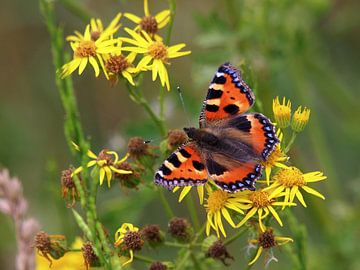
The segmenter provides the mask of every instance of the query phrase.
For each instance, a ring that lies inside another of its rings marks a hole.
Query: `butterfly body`
[[[261,162],[266,160],[278,142],[273,125],[268,118],[259,113],[244,113],[253,105],[255,98],[251,90],[242,79],[239,71],[228,63],[219,67],[218,71],[210,84],[207,96],[204,103],[199,122],[199,128],[183,128],[189,138],[189,142],[177,149],[164,163],[155,174],[155,183],[162,185],[170,189],[176,186],[195,185],[203,185],[209,177],[221,188],[229,192],[235,192],[246,189],[254,190],[255,181],[261,176],[262,167]]]

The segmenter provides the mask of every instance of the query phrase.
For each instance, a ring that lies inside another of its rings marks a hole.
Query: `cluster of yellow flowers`
[[[171,46],[164,44],[162,37],[158,35],[158,31],[166,26],[170,20],[170,10],[164,10],[153,16],[149,13],[148,1],[144,0],[144,15],[142,18],[130,13],[125,13],[123,16],[137,24],[134,29],[125,28],[124,30],[131,37],[115,36],[121,25],[120,21],[122,14],[118,13],[108,26],[104,28],[101,19],[91,19],[90,23],[85,27],[84,35],[75,30],[75,35],[68,36],[67,38],[73,51],[73,59],[62,67],[59,75],[63,78],[68,76],[78,69],[78,75],[82,74],[85,68],[90,64],[94,70],[96,78],[102,72],[108,80],[115,82],[122,77],[126,79],[131,85],[136,85],[135,77],[141,72],[148,71],[152,71],[152,80],[155,81],[159,77],[162,86],[170,90],[170,85],[169,78],[166,66],[170,64],[169,59],[188,55],[192,51],[179,51],[187,45],[183,43]]]
[[[316,171],[314,172],[304,173],[297,168],[289,165],[289,157],[286,155],[284,137],[282,129],[291,126],[294,133],[298,133],[303,130],[309,120],[310,110],[306,108],[302,111],[300,106],[291,118],[291,102],[284,99],[282,105],[276,97],[273,102],[273,112],[277,127],[277,135],[280,142],[267,160],[262,164],[265,168],[266,179],[257,181],[257,189],[254,191],[245,191],[232,194],[220,189],[209,179],[206,185],[197,187],[201,205],[205,201],[204,207],[207,214],[206,235],[210,234],[212,228],[219,238],[221,233],[225,238],[227,236],[223,222],[223,217],[229,225],[234,228],[240,228],[253,218],[261,233],[266,233],[269,229],[267,225],[273,217],[281,227],[284,225],[278,213],[288,207],[296,206],[296,198],[305,208],[307,206],[303,197],[301,190],[325,200],[323,195],[308,185],[326,179],[322,172]],[[180,203],[193,187],[186,187],[182,189],[179,198]],[[254,263],[259,257],[263,248],[259,244],[259,250],[254,259],[250,263]],[[293,241],[289,238],[282,238],[277,238],[286,242]],[[177,187],[172,192],[176,192],[181,188]],[[235,218],[240,220],[235,223]],[[204,199],[205,193],[205,189],[207,197]]]

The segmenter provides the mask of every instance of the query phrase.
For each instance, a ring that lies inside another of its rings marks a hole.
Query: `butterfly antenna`
[[[179,96],[183,109],[184,112],[186,116],[188,124],[188,126],[192,126],[191,125],[190,119],[185,107],[184,99],[182,93],[182,92],[179,86],[177,86],[177,90],[179,94]]]

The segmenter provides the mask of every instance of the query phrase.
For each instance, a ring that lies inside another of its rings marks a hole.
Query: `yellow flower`
[[[77,270],[86,269],[84,262],[82,253],[80,251],[76,252],[75,252],[69,251],[71,252],[66,252],[64,256],[57,260],[53,259],[52,261],[51,268],[49,266],[49,261],[38,253],[36,255],[36,270],[49,270],[47,269],[56,270]],[[82,242],[81,238],[76,238],[76,239],[72,245],[72,249],[80,249],[82,246]]]
[[[123,55],[121,49],[121,41],[119,41],[116,47],[117,51],[104,56],[105,63],[105,67],[104,72],[107,79],[113,79],[117,80],[119,75],[125,78],[130,84],[135,85],[133,78],[131,74],[137,73],[139,71],[132,65],[136,57],[136,53],[131,53],[126,56]]]
[[[129,13],[126,13],[123,15],[138,25],[133,29],[138,32],[143,31],[144,31],[149,34],[150,37],[155,40],[160,41],[163,39],[158,35],[157,34],[158,30],[163,28],[167,25],[170,20],[170,10],[164,10],[153,16],[150,14],[148,6],[148,0],[144,0],[144,17],[141,18],[133,14]]]
[[[283,134],[279,128],[276,133],[277,136],[280,142],[279,144],[277,144],[274,150],[269,156],[267,160],[261,162],[265,169],[266,181],[268,186],[270,183],[270,178],[271,172],[273,167],[283,168],[287,168],[289,167],[283,163],[289,159],[286,155],[281,148],[281,141],[282,143],[283,138]]]
[[[81,75],[88,63],[93,67],[96,78],[100,73],[100,66],[104,71],[104,62],[103,58],[104,54],[115,53],[117,49],[115,46],[118,40],[112,38],[113,34],[117,31],[120,26],[118,23],[122,14],[119,13],[106,29],[101,32],[102,28],[102,24],[93,21],[91,26],[88,24],[83,35],[76,31],[74,35],[67,37],[67,41],[69,41],[72,49],[74,51],[73,58],[70,62],[63,65],[60,74],[61,78],[65,78],[78,69],[78,74]]]
[[[301,106],[300,105],[295,112],[292,119],[291,126],[292,130],[298,133],[302,131],[303,131],[309,120],[310,114],[310,109],[304,107],[303,111]]]
[[[264,250],[268,250],[276,246],[285,244],[289,242],[293,242],[293,239],[292,239],[288,237],[284,237],[274,236],[273,231],[271,228],[264,232],[260,233],[258,239],[253,239],[249,240],[249,243],[253,245],[257,244],[258,248],[255,257],[250,261],[248,265],[251,265],[255,263],[258,259]],[[268,258],[268,260],[267,264],[271,262],[273,260],[277,261],[277,260],[273,255]]]
[[[285,128],[289,126],[290,125],[291,115],[291,102],[289,99],[286,103],[286,99],[284,96],[281,104],[278,97],[276,97],[273,101],[273,111],[275,119],[275,121],[278,125],[279,128]]]
[[[206,234],[209,235],[210,233],[210,229],[213,228],[216,232],[217,236],[220,237],[220,231],[224,237],[226,237],[226,233],[223,226],[222,215],[228,223],[234,228],[236,227],[235,223],[234,223],[228,210],[229,209],[241,214],[244,214],[243,210],[244,206],[241,199],[235,195],[219,189],[213,191],[210,186],[206,186],[208,196],[206,204],[204,205],[207,213]]]
[[[181,52],[179,51],[187,45],[183,43],[168,47],[164,43],[160,41],[156,41],[152,40],[150,36],[144,31],[141,32],[142,36],[131,29],[125,28],[125,31],[134,39],[126,38],[121,38],[121,40],[136,46],[137,47],[123,47],[122,49],[125,51],[129,51],[146,55],[138,63],[137,69],[142,69],[146,68],[152,71],[152,79],[154,82],[159,74],[160,81],[162,86],[166,86],[168,90],[170,90],[170,86],[168,74],[165,64],[169,64],[169,59],[183,56],[187,55],[191,53],[191,51],[187,51]]]
[[[123,158],[119,160],[118,154],[114,151],[110,151],[106,149],[100,151],[99,155],[94,154],[90,149],[87,152],[88,157],[93,159],[87,163],[87,167],[92,167],[96,165],[99,170],[99,179],[101,186],[106,176],[108,184],[108,187],[110,187],[110,183],[113,177],[113,173],[124,174],[131,174],[134,172],[126,170],[118,169],[115,166],[122,163],[127,160],[129,156],[128,152]],[[73,171],[73,175],[80,173],[84,168],[80,167]],[[74,143],[73,144],[76,150],[79,151],[79,146]]]
[[[273,176],[274,183],[270,186],[275,189],[275,192],[285,192],[285,197],[284,202],[288,203],[292,203],[296,197],[305,208],[306,204],[302,195],[300,191],[300,188],[309,193],[322,199],[326,199],[323,195],[314,189],[309,187],[308,183],[316,182],[324,180],[327,178],[322,172],[317,171],[303,174],[298,168],[294,167],[290,167],[286,169],[282,169]]]
[[[180,195],[178,201],[179,202],[181,202],[190,191],[191,190],[193,186],[185,186],[180,193]],[[203,204],[204,196],[204,185],[201,185],[196,187],[197,188],[197,192],[199,197],[199,201],[201,205]],[[181,187],[175,187],[172,191],[173,193],[177,192],[180,188]]]
[[[272,190],[272,186],[256,191],[245,191],[237,194],[238,198],[236,199],[242,204],[240,208],[247,211],[247,213],[245,216],[237,226],[240,227],[245,224],[248,220],[256,214],[258,215],[258,220],[261,231],[263,232],[265,231],[265,227],[262,221],[265,218],[271,213],[276,220],[280,226],[283,226],[282,222],[274,207],[279,206],[293,206],[297,204],[286,202],[281,202],[277,201],[277,199],[284,196],[280,191],[276,190]]]
[[[130,223],[123,223],[121,227],[116,231],[115,236],[115,241],[114,243],[115,247],[123,246],[123,250],[128,250],[130,255],[130,258],[122,264],[123,266],[132,262],[133,261],[134,253],[134,249],[137,250],[141,249],[142,246],[144,242],[142,240],[140,235],[139,228]]]

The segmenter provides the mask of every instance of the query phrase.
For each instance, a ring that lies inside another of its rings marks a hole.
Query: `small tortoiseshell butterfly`
[[[254,190],[256,180],[261,177],[262,171],[261,162],[267,159],[279,141],[276,136],[274,127],[268,118],[259,113],[246,113],[254,103],[255,97],[248,85],[242,80],[240,72],[232,65],[225,63],[218,70],[210,84],[206,98],[204,102],[199,121],[199,128],[183,128],[190,140],[180,147],[164,162],[155,175],[155,183],[171,189],[177,186],[204,185],[209,177],[222,189],[232,193],[245,189]]]

